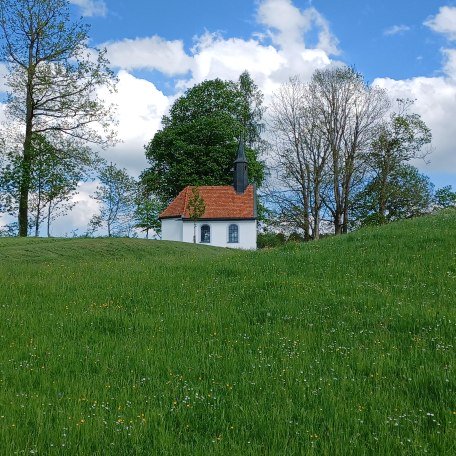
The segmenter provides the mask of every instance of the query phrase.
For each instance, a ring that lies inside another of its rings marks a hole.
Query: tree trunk
[[[50,201],[49,204],[48,208],[47,225],[47,237],[50,237],[50,233],[51,217],[51,211],[52,201]]]
[[[40,220],[41,214],[41,186],[42,188],[41,181],[41,173],[40,171],[40,176],[38,182],[38,197],[36,214],[35,227],[35,237],[38,237],[39,235]]]
[[[28,201],[29,195],[32,160],[31,129],[26,133],[26,137],[24,144],[23,156],[21,166],[21,173],[22,171],[20,187],[18,223],[19,227],[19,236],[24,237],[28,236]]]
[[[27,83],[26,106],[26,127],[21,168],[22,173],[20,186],[19,207],[18,223],[19,227],[19,236],[24,237],[28,236],[28,202],[30,186],[30,182],[32,163],[32,146],[33,124],[33,81],[35,69],[33,61],[34,43],[33,41],[29,44],[28,54]]]
[[[314,202],[312,210],[313,216],[313,239],[318,240],[320,236],[319,230],[320,228],[320,191],[319,178],[315,178],[314,183]]]
[[[386,224],[386,195],[387,191],[386,190],[388,178],[389,170],[386,164],[381,171],[382,174],[381,179],[381,185],[379,193],[379,220],[380,224]]]

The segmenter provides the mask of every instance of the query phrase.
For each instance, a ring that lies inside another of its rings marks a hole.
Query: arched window
[[[210,226],[208,225],[202,225],[201,228],[201,243],[209,243],[211,242],[210,237]]]
[[[228,230],[228,243],[239,243],[239,230],[238,225],[234,224],[230,224]]]

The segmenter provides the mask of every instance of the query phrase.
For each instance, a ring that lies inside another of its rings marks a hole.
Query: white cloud
[[[221,78],[235,81],[244,70],[248,71],[259,86],[267,92],[274,88],[274,73],[280,70],[287,63],[286,59],[279,50],[270,45],[263,45],[254,39],[246,40],[236,38],[224,39],[219,35],[207,33],[197,39],[193,50],[192,79],[181,81],[178,87],[182,88],[189,87],[206,79]]]
[[[276,45],[285,50],[291,51],[305,47],[305,34],[316,28],[318,31],[318,43],[316,47],[324,51],[329,54],[338,54],[338,41],[332,34],[327,20],[313,7],[301,10],[294,6],[291,0],[263,0],[259,5],[257,16],[257,21],[268,29],[268,34]]]
[[[77,235],[83,235],[87,230],[89,222],[92,216],[97,212],[99,207],[97,201],[90,197],[96,191],[97,182],[86,182],[80,184],[78,188],[78,194],[73,197],[71,201],[76,202],[76,204],[73,209],[66,215],[55,220],[51,226],[51,235],[62,236],[67,235],[71,236],[74,229]]]
[[[436,32],[444,35],[450,40],[456,40],[456,7],[444,6],[439,9],[439,13],[435,16],[431,17],[426,20],[424,24]]]
[[[443,53],[445,58],[444,65],[443,69],[447,76],[456,80],[456,49],[446,49],[442,50]]]
[[[86,17],[99,16],[103,17],[107,15],[107,8],[106,4],[104,0],[69,0],[70,3],[80,7],[82,11],[82,15]]]
[[[182,40],[169,41],[157,36],[143,38],[125,39],[120,41],[107,43],[103,46],[107,47],[108,57],[112,65],[116,67],[128,70],[140,69],[157,70],[169,76],[177,75],[186,73],[191,69],[192,59],[185,52]]]
[[[424,172],[437,172],[456,173],[456,154],[454,150],[454,139],[456,135],[456,124],[454,120],[456,116],[456,81],[449,78],[439,77],[429,78],[421,77],[404,80],[396,80],[385,78],[375,80],[374,84],[386,89],[393,100],[399,98],[407,98],[416,100],[412,110],[418,113],[431,129],[433,137],[432,146],[433,150],[427,159],[431,162],[427,166],[422,160],[413,164],[418,167]]]
[[[394,25],[384,30],[383,34],[386,36],[391,36],[400,34],[404,34],[406,32],[410,30],[410,27],[406,25]]]
[[[157,89],[154,84],[146,80],[137,78],[123,70],[118,73],[119,82],[116,93],[109,95],[105,93],[100,95],[109,103],[117,104],[118,137],[123,141],[114,148],[101,152],[104,157],[127,169],[131,174],[137,176],[146,167],[146,160],[144,154],[144,145],[150,141],[160,126],[162,116],[167,112],[171,100]]]

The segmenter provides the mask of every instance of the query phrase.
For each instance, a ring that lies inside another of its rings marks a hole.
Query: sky
[[[70,0],[73,18],[81,17],[90,24],[90,45],[107,48],[112,67],[119,79],[118,92],[109,101],[118,105],[119,135],[122,142],[101,154],[136,176],[148,166],[144,154],[144,147],[160,127],[160,120],[175,99],[189,87],[208,78],[237,79],[241,72],[247,69],[264,94],[266,106],[275,91],[292,76],[297,75],[307,81],[315,69],[341,62],[354,67],[371,83],[386,89],[393,100],[397,98],[415,99],[414,111],[421,115],[433,133],[432,153],[423,161],[413,163],[439,187],[446,185],[456,186],[456,151],[453,145],[456,135],[456,0],[232,0],[228,1],[212,0],[185,1],[180,0]],[[88,221],[97,207],[89,195],[94,192],[96,183],[81,185],[77,205],[70,215],[55,222],[54,235],[70,233],[71,227],[84,231]],[[2,117],[5,66],[0,62],[0,121]]]

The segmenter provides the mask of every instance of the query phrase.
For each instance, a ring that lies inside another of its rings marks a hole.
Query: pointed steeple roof
[[[243,134],[242,136],[239,143],[239,144],[237,157],[234,163],[247,163],[247,159],[245,153],[245,142]]]
[[[244,192],[249,184],[248,180],[247,161],[245,150],[245,142],[244,135],[242,135],[240,140],[237,157],[234,163],[234,180],[233,185],[236,192],[240,194]]]

